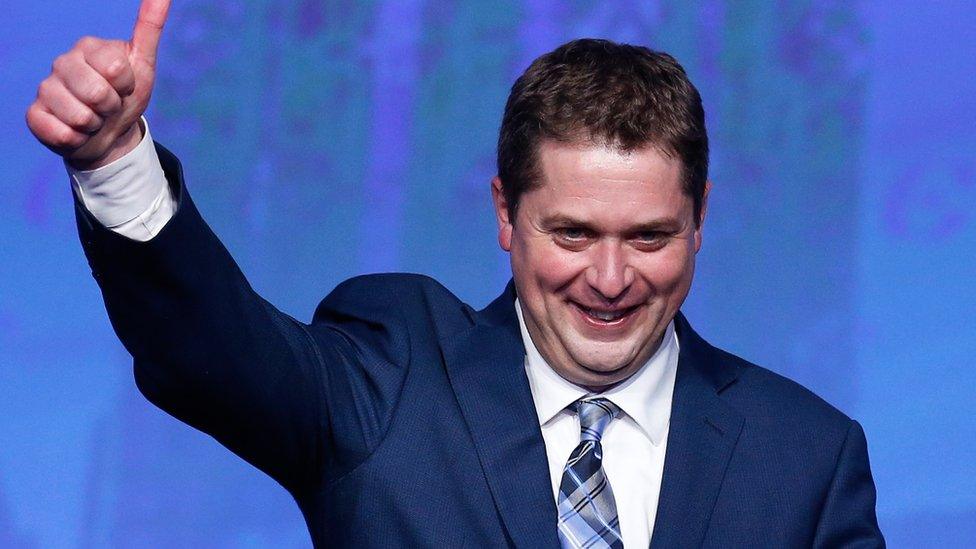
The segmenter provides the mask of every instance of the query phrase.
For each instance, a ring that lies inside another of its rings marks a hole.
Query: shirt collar
[[[670,417],[671,404],[679,350],[673,320],[669,324],[659,347],[643,366],[629,378],[613,388],[597,395],[610,400],[635,422],[655,446],[659,445],[666,435]],[[568,381],[555,372],[542,357],[527,331],[518,298],[515,303],[522,338],[526,352],[525,366],[535,407],[541,425],[547,424],[576,400],[597,394]]]

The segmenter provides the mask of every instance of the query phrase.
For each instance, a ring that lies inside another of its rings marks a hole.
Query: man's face
[[[680,160],[665,155],[652,146],[627,153],[594,144],[566,144],[545,140],[538,146],[539,186],[522,195],[513,224],[497,177],[491,188],[499,224],[499,244],[510,253],[514,279],[527,329],[540,352],[554,370],[570,382],[595,390],[603,390],[624,380],[637,371],[656,350],[667,327],[687,295],[693,277],[696,254],[701,244],[700,224],[695,223],[692,199],[682,191]]]

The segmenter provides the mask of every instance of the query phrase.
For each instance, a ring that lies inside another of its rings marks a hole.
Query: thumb
[[[151,66],[155,66],[158,47],[163,28],[166,20],[171,0],[142,0],[136,22],[133,30],[131,43],[134,53],[145,61]]]

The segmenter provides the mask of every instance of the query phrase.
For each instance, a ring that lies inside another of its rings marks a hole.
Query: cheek
[[[541,286],[548,290],[555,290],[568,285],[581,276],[585,272],[586,266],[585,254],[571,253],[561,249],[539,249],[531,257],[533,276]]]
[[[659,255],[649,257],[641,265],[639,269],[643,277],[656,292],[668,293],[684,287],[689,284],[694,271],[694,253],[689,253],[683,248],[666,251]]]
[[[526,281],[531,280],[536,284],[547,290],[552,290],[560,287],[568,283],[585,270],[586,263],[585,254],[570,252],[557,246],[549,240],[542,237],[531,239],[524,239],[516,237],[513,242],[512,255],[513,268],[518,275]]]

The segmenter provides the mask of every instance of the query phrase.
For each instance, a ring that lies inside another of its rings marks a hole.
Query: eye
[[[562,239],[573,241],[579,241],[584,239],[588,236],[586,230],[578,227],[566,227],[557,229],[557,233]]]
[[[640,248],[654,249],[661,248],[667,243],[668,233],[661,231],[645,231],[636,234],[633,238],[633,240]]]
[[[573,250],[580,250],[589,245],[592,240],[593,235],[591,231],[585,228],[570,226],[553,229],[553,240],[562,247]]]

